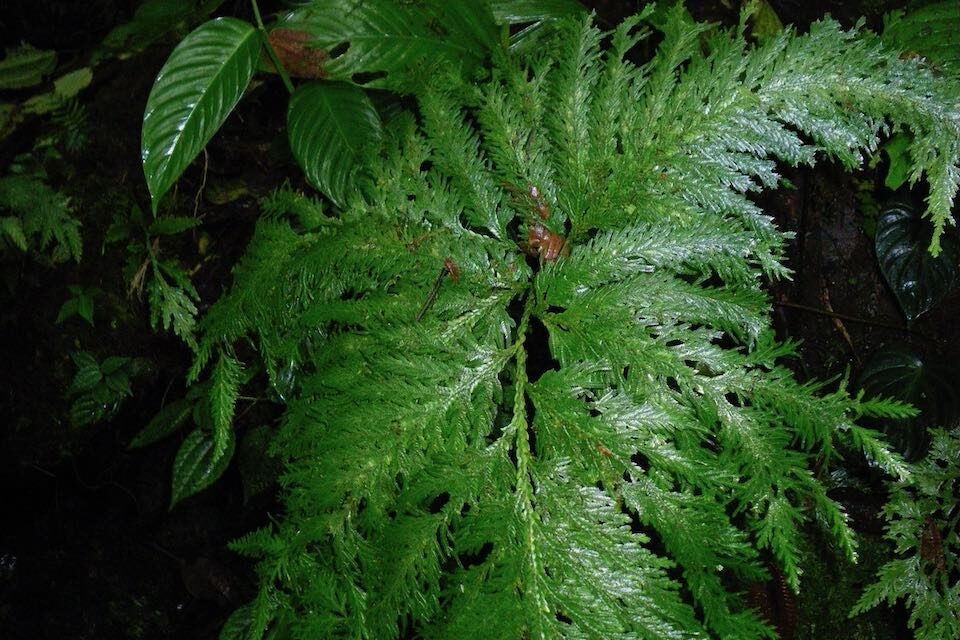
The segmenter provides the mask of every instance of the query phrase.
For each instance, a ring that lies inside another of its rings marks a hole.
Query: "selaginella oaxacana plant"
[[[905,417],[910,408],[798,382],[778,361],[794,349],[774,341],[762,279],[788,276],[781,254],[786,238],[748,195],[780,184],[775,161],[811,165],[820,153],[855,168],[886,132],[910,128],[913,177],[929,180],[929,216],[939,238],[957,188],[960,130],[959,90],[916,59],[902,59],[869,33],[843,30],[831,20],[750,47],[741,28],[717,33],[677,8],[631,18],[606,36],[586,21],[567,20],[529,56],[495,53],[493,77],[479,86],[442,71],[418,97],[418,117],[399,115],[386,122],[379,160],[348,197],[337,222],[312,231],[273,215],[261,221],[231,288],[203,320],[194,376],[212,364],[213,388],[227,388],[239,378],[241,343],[254,344],[272,377],[294,370],[296,382],[271,450],[285,461],[282,518],[236,543],[237,549],[259,557],[260,595],[228,621],[224,637],[372,638],[754,638],[775,636],[742,601],[743,586],[766,576],[766,562],[775,562],[792,588],[799,586],[798,536],[805,520],[820,522],[852,561],[857,544],[844,515],[813,471],[835,462],[838,451],[857,451],[899,479],[909,470],[858,417]],[[627,53],[650,33],[650,23],[663,35],[653,59],[640,67],[627,61]]]

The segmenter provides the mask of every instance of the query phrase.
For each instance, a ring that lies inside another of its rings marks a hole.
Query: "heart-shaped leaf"
[[[187,36],[174,50],[158,75],[147,102],[142,131],[142,161],[155,213],[161,198],[217,131],[241,97],[256,69],[261,43],[259,33],[250,25],[237,19],[221,18],[203,24]]]
[[[214,438],[210,432],[202,429],[196,429],[187,436],[181,445],[174,462],[172,483],[171,508],[184,499],[206,488],[219,478],[228,466],[232,458],[235,444],[235,437],[232,430],[227,432],[226,448],[220,454]]]
[[[927,426],[950,425],[960,414],[960,388],[956,381],[960,379],[960,370],[946,362],[923,358],[905,347],[895,347],[880,351],[869,360],[859,378],[858,385],[867,395],[898,399],[912,404],[922,412],[916,418],[886,422],[881,426],[892,444],[909,460],[916,460],[924,454],[928,443]]]
[[[349,192],[354,188],[356,172],[362,167],[365,152],[380,141],[382,134],[381,122],[373,104],[364,91],[357,87],[339,83],[314,82],[298,88],[291,98],[288,115],[288,134],[292,153],[312,184],[339,206],[344,206]]]
[[[908,321],[912,321],[934,306],[951,291],[958,279],[958,261],[960,254],[956,240],[953,236],[944,235],[941,241],[942,251],[936,258],[930,254],[931,229],[914,207],[905,203],[894,203],[882,211],[877,223],[876,250],[880,268]]]

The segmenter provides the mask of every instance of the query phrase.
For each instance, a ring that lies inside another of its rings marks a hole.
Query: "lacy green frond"
[[[801,37],[787,32],[756,48],[735,32],[708,33],[680,7],[631,19],[607,37],[585,20],[560,21],[545,47],[524,59],[497,52],[490,81],[468,86],[441,73],[419,99],[419,118],[400,116],[387,124],[370,191],[354,195],[334,225],[293,224],[275,215],[261,222],[228,292],[203,320],[194,375],[238,341],[252,340],[287,407],[272,450],[285,461],[284,516],[275,527],[240,540],[235,548],[260,557],[261,596],[248,606],[257,638],[268,624],[294,638],[774,638],[741,596],[747,585],[763,579],[771,556],[793,589],[799,589],[801,524],[814,519],[853,560],[857,546],[846,517],[811,471],[841,447],[855,447],[900,478],[908,471],[873,432],[854,423],[861,415],[904,416],[902,404],[851,398],[843,385],[801,384],[778,362],[794,350],[774,340],[762,278],[786,275],[783,235],[749,197],[779,184],[778,163],[812,163],[824,153],[853,166],[888,131],[908,126],[915,136],[915,167],[933,181],[930,216],[945,225],[960,137],[953,86],[882,49],[873,37],[823,22]],[[653,25],[664,34],[655,58],[639,68],[625,59]]]
[[[939,429],[932,431],[932,442],[926,458],[915,465],[911,484],[900,482],[893,486],[893,497],[883,510],[888,525],[885,537],[894,543],[896,556],[879,569],[876,582],[868,587],[850,614],[855,615],[885,602],[889,605],[903,599],[911,612],[908,623],[919,640],[946,640],[960,635],[960,583],[956,578],[958,570],[958,547],[957,532],[960,527],[960,516],[956,507],[956,496],[960,486],[960,468],[957,463],[960,446],[960,429],[949,430]]]

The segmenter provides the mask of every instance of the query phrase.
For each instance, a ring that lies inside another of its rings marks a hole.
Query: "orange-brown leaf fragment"
[[[328,53],[323,49],[309,46],[313,38],[308,32],[282,28],[278,28],[271,31],[268,35],[268,39],[280,62],[290,77],[310,79],[324,79],[328,76],[325,65],[329,58]],[[265,61],[268,70],[275,70],[272,63],[269,59]]]

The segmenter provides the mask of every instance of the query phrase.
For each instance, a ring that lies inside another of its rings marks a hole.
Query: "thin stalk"
[[[259,10],[257,0],[251,0],[251,3],[257,27],[261,35],[261,39],[268,56],[275,69],[281,78],[284,85],[290,94],[294,93],[294,88],[292,82],[285,69],[280,62],[278,57],[269,40],[268,35]]]

